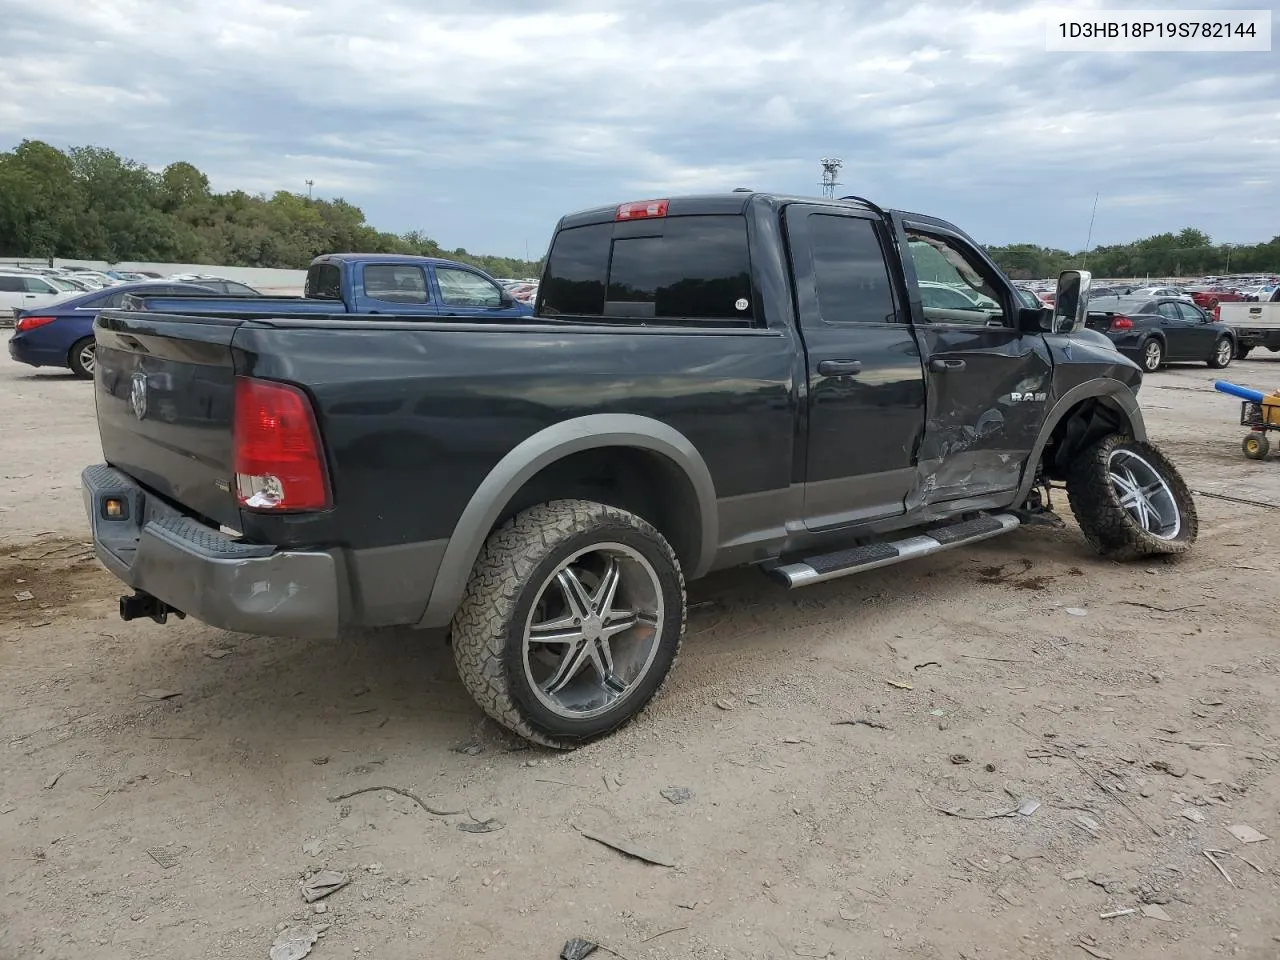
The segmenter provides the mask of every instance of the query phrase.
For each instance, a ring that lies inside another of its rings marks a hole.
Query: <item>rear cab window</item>
[[[756,322],[746,217],[740,214],[709,214],[662,217],[564,228],[555,236],[540,290],[540,314],[553,317],[580,317],[619,323],[657,323],[665,325],[754,326]]]
[[[308,271],[304,292],[304,296],[309,299],[342,300],[341,271],[338,265],[334,263],[326,262],[312,265]]]

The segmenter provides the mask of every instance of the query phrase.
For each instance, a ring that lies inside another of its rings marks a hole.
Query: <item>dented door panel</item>
[[[978,496],[1018,487],[1024,462],[1035,443],[1053,400],[1053,363],[1044,338],[1010,329],[949,325],[926,325],[920,335],[926,346],[926,364],[930,369],[928,415],[919,461],[921,499],[925,503]],[[934,361],[964,362],[963,369],[933,370]]]

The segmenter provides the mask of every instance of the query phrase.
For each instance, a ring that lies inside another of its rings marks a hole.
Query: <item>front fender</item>
[[[696,496],[700,526],[696,552],[687,575],[692,580],[708,572],[718,544],[718,518],[714,482],[702,456],[683,434],[658,420],[633,414],[595,414],[563,421],[535,433],[506,454],[483,480],[464,509],[449,540],[424,614],[418,625],[422,627],[442,627],[450,621],[461,599],[477,558],[493,526],[520,489],[540,471],[568,455],[604,447],[631,447],[663,455],[685,474]]]
[[[1134,391],[1128,384],[1105,376],[1083,382],[1068,390],[1057,399],[1047,415],[1024,468],[1015,504],[1024,503],[1034,487],[1038,467],[1044,451],[1056,428],[1078,405],[1087,400],[1100,400],[1106,403],[1121,417],[1127,430],[1134,439],[1145,442],[1148,438],[1145,422]]]

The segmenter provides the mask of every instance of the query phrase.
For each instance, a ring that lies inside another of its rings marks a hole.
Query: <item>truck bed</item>
[[[251,318],[301,314],[314,315],[341,315],[347,312],[344,303],[340,300],[309,298],[292,296],[256,297],[188,297],[149,295],[131,295],[125,299],[124,308],[129,311],[192,315],[220,315],[247,319]]]
[[[534,317],[506,324],[405,318],[239,320],[235,318],[117,311],[103,311],[95,327],[99,344],[98,413],[105,460],[169,501],[258,542],[282,545],[329,544],[373,548],[447,538],[471,496],[499,460],[538,430],[583,414],[642,413],[668,422],[695,443],[708,463],[736,465],[712,477],[722,497],[786,488],[790,481],[797,346],[789,333],[771,329],[687,329],[568,324]],[[232,395],[237,374],[303,385],[315,407],[337,505],[332,511],[301,517],[257,514],[237,508],[231,456]],[[143,418],[130,408],[132,384],[145,380],[148,398]]]

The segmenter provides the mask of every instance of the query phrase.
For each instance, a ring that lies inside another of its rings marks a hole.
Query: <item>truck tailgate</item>
[[[1240,329],[1259,330],[1280,330],[1280,303],[1224,303],[1220,305],[1219,318],[1221,322]]]
[[[94,325],[97,342],[95,385],[100,438],[106,461],[158,494],[218,524],[239,529],[240,515],[233,491],[232,440],[234,377],[231,341],[241,321],[229,318],[153,316],[104,311]]]

